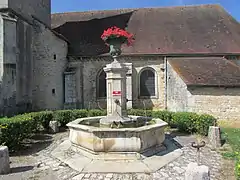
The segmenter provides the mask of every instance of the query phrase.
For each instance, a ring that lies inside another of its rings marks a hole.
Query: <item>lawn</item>
[[[235,161],[235,171],[236,179],[239,180],[240,180],[240,128],[226,127],[222,127],[221,130],[223,134],[223,139],[227,141],[225,142],[231,146],[231,151],[230,149],[222,154],[226,158],[231,159]]]

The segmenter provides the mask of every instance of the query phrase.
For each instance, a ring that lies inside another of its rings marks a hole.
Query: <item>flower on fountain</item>
[[[109,40],[116,39],[120,40],[122,44],[126,43],[129,47],[130,44],[131,46],[134,40],[133,36],[134,35],[126,31],[115,26],[114,26],[110,28],[109,27],[106,31],[105,29],[102,35],[101,34],[101,39],[108,45],[109,45],[108,42]]]

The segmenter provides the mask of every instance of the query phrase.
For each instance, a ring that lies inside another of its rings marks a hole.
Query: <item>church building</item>
[[[240,120],[240,24],[219,5],[204,5],[173,7],[165,7],[78,12],[70,12],[51,14],[51,5],[50,0],[25,0],[17,3],[13,0],[8,0],[0,4],[0,40],[0,71],[1,75],[0,98],[0,112],[2,116],[24,112],[45,110],[93,108],[106,109],[106,74],[102,69],[113,60],[109,53],[109,47],[105,45],[101,38],[103,31],[110,27],[115,26],[134,34],[135,40],[132,46],[122,46],[122,55],[117,59],[128,67],[127,78],[127,107],[158,110],[183,111],[211,114],[220,119]]]

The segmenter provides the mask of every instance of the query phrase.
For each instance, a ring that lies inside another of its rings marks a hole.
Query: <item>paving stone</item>
[[[107,174],[106,177],[107,178],[112,178],[113,176],[113,174],[109,173],[111,174]]]
[[[166,173],[162,172],[160,173],[163,177],[167,177],[168,179],[169,175]]]
[[[178,167],[173,167],[174,170],[179,174],[185,173],[184,172],[184,170],[182,168]]]
[[[116,174],[110,173],[106,174],[96,173],[81,173],[72,169],[67,165],[56,159],[51,156],[51,152],[62,143],[64,138],[68,136],[67,132],[64,137],[61,133],[53,135],[60,139],[54,139],[53,143],[45,149],[37,153],[38,156],[33,156],[36,161],[34,166],[37,167],[35,171],[36,175],[32,176],[37,177],[37,173],[41,172],[43,173],[42,177],[44,177],[44,173],[52,171],[52,174],[57,177],[52,179],[57,180],[103,180],[108,180],[106,179],[115,180],[184,180],[184,173],[187,167],[190,162],[197,162],[197,156],[196,149],[192,148],[189,143],[183,143],[185,144],[183,148],[181,148],[183,152],[181,156],[173,162],[164,166],[159,170],[154,173],[150,174],[138,173]],[[200,156],[200,164],[205,165],[209,167],[210,171],[211,180],[219,180],[220,171],[222,166],[222,156],[215,151],[211,151],[209,147],[205,146],[207,147],[202,148]],[[8,180],[7,178],[5,179],[0,176],[0,180]],[[21,177],[13,179],[20,179]],[[58,167],[58,170],[54,169]],[[181,141],[185,141],[185,139]],[[181,137],[177,138],[180,139]]]
[[[93,174],[92,173],[91,178],[97,178],[98,174]]]
[[[84,176],[84,174],[78,174],[78,175],[73,177],[72,180],[82,180]]]
[[[85,173],[84,178],[90,178],[91,174],[86,174]]]

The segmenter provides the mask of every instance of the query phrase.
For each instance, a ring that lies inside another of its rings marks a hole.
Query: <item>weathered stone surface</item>
[[[153,107],[154,109],[160,108],[164,108],[164,71],[162,71],[160,67],[163,65],[163,57],[159,56],[153,57],[154,56],[144,57],[131,57],[122,56],[118,57],[119,61],[129,68],[129,70],[127,73],[127,99],[132,101],[127,102],[127,108],[131,108],[131,102],[133,107],[138,108],[148,108]],[[83,76],[83,88],[82,90],[78,88],[76,93],[77,99],[81,99],[81,94],[83,94],[83,101],[85,107],[98,108],[99,106],[102,108],[106,108],[106,99],[97,97],[98,79],[99,72],[109,63],[114,60],[110,57],[83,57],[81,62],[75,58],[70,57],[69,66],[78,68],[79,70],[82,66],[81,72],[82,71],[80,75],[76,77],[76,82],[81,82],[81,76]],[[156,97],[152,98],[143,98],[139,97],[139,79],[141,72],[147,68],[152,68],[156,73]],[[96,98],[99,103],[95,102]],[[142,65],[144,61],[145,66]]]
[[[32,159],[32,158],[36,159],[36,163],[33,162],[33,164],[41,163],[40,167],[35,167],[34,169],[20,173],[16,173],[5,175],[0,175],[0,180],[37,179],[42,176],[42,180],[48,179],[51,180],[80,180],[81,178],[85,180],[104,180],[112,176],[111,180],[184,180],[185,176],[185,172],[187,165],[191,162],[197,162],[196,149],[191,148],[191,143],[188,142],[196,141],[193,136],[178,136],[174,139],[183,146],[181,149],[183,152],[181,156],[173,161],[164,165],[161,169],[153,173],[98,173],[82,172],[76,171],[72,168],[55,158],[51,152],[56,151],[54,153],[61,152],[54,148],[57,147],[66,153],[61,158],[68,159],[66,158],[76,157],[71,151],[69,152],[65,147],[68,145],[58,146],[64,141],[68,139],[68,132],[52,134],[53,139],[53,143],[46,148],[38,152],[35,157],[31,156],[28,158]],[[223,167],[223,163],[221,155],[216,152],[218,151],[212,151],[207,146],[201,149],[201,164],[207,165],[209,167],[210,171],[211,180],[224,180],[228,179],[227,173],[226,176],[222,177],[222,173],[221,168]],[[28,161],[30,160],[25,161],[26,159],[21,156],[11,157],[12,165],[14,167],[21,167],[32,164]],[[165,153],[157,155],[158,160],[154,166],[159,162],[159,164],[162,164],[162,160],[161,158]],[[178,167],[185,171],[176,171],[174,167]],[[77,166],[82,162],[76,160],[75,166]],[[168,135],[166,138],[173,142]],[[57,171],[53,171],[57,167],[60,169]],[[83,177],[86,175],[87,178]],[[169,155],[172,153],[170,151]],[[152,165],[154,163],[149,163]],[[70,142],[68,147],[69,149]],[[74,164],[74,161],[71,162]]]
[[[107,66],[103,69],[106,73],[107,95],[107,116],[103,121],[99,123],[103,123],[110,124],[113,120],[112,118],[108,118],[108,116],[112,115],[116,117],[115,112],[121,117],[125,117],[127,116],[126,107],[126,74],[128,70],[126,66],[115,59],[112,63],[105,65]],[[117,101],[119,102],[117,104],[116,100]]]
[[[167,67],[168,70],[166,76],[168,77],[167,90],[167,104],[168,110],[173,111],[190,111],[199,113],[203,113],[210,114],[217,118],[225,120],[227,119],[232,120],[239,120],[240,116],[240,92],[239,88],[209,87],[199,87],[189,88],[179,76],[178,74],[172,67],[168,62]],[[173,59],[172,57],[168,59]]]
[[[34,70],[33,79],[33,108],[38,110],[47,109],[63,109],[64,88],[63,73],[65,71],[67,62],[66,55],[67,57],[67,42],[59,38],[49,29],[39,22],[35,21],[34,23],[37,25],[34,29],[33,33],[33,44],[32,48],[33,58],[34,63],[33,66]]]
[[[71,144],[68,139],[62,143],[55,149],[51,153],[52,156],[60,160],[76,171],[84,173],[97,173],[95,172],[102,173],[146,173],[155,172],[169,163],[174,161],[182,155],[182,151],[179,149],[172,151],[168,148],[162,152],[162,155],[156,155],[148,157],[143,158],[138,160],[125,161],[121,160],[117,160],[111,161],[106,158],[104,159],[93,159],[85,154],[80,153],[72,151]]]
[[[0,174],[6,174],[10,172],[10,168],[9,157],[8,147],[6,146],[0,146]]]
[[[197,163],[189,163],[186,170],[185,176],[185,180],[210,180],[210,175],[209,168],[207,166],[201,165],[203,166],[198,166]]]
[[[210,126],[209,129],[208,135],[209,143],[211,147],[211,148],[215,149],[221,147],[221,136],[220,127],[214,126]]]
[[[34,1],[28,0],[24,0],[20,2],[19,1],[11,0],[1,0],[0,7],[1,8],[10,8],[17,12],[17,13],[22,15],[25,18],[29,20],[33,18],[30,16],[34,16],[36,17],[49,26],[50,26],[51,22],[51,13],[50,15],[51,9],[50,11],[51,5],[50,0],[37,0],[33,2]]]
[[[50,132],[53,133],[58,133],[59,131],[59,125],[58,121],[50,121],[49,124]]]
[[[118,128],[120,129],[112,128],[98,128],[91,126],[87,126],[78,123],[85,121],[96,121],[96,119],[101,119],[104,117],[91,117],[87,118],[81,118],[71,122],[67,124],[70,130],[69,138],[72,143],[80,149],[83,149],[88,152],[99,155],[98,159],[102,157],[105,159],[138,159],[142,157],[138,154],[143,152],[148,151],[149,148],[161,146],[165,138],[164,130],[167,125],[167,123],[159,119],[155,119],[156,124],[148,125],[136,128]],[[139,116],[129,116],[135,119]]]

